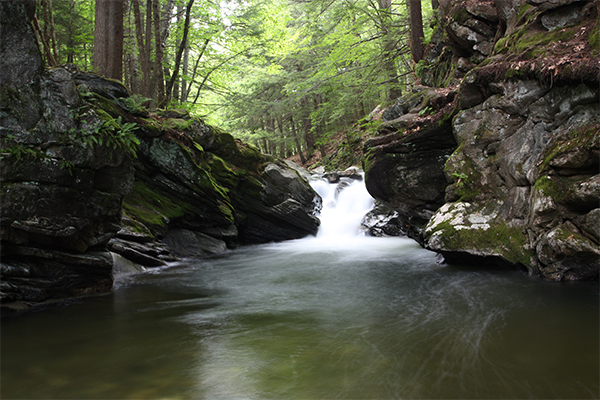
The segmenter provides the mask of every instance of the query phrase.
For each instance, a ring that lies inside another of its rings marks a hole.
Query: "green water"
[[[139,275],[118,278],[112,294],[2,320],[1,399],[348,399],[549,398],[599,398],[599,304],[598,285],[586,283],[560,284],[540,281],[513,270],[450,267],[436,264],[434,254],[421,249],[409,239],[345,238],[337,242],[312,239],[245,248],[210,259],[186,261]]]

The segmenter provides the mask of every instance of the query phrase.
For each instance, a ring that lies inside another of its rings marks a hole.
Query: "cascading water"
[[[322,225],[317,237],[241,248],[215,257],[185,260],[165,268],[123,278],[110,295],[81,300],[73,305],[2,321],[2,372],[0,380],[1,398],[56,398],[295,399],[349,398],[359,399],[443,398],[599,398],[599,297],[597,284],[560,285],[536,280],[519,271],[442,266],[436,263],[436,256],[408,238],[362,236],[359,228],[362,217],[374,204],[362,181],[343,180],[336,186],[319,179],[311,184],[323,198]]]
[[[321,224],[317,237],[323,239],[343,238],[359,236],[364,234],[360,229],[360,223],[365,214],[373,208],[374,200],[367,191],[364,180],[342,178],[338,184],[331,184],[324,179],[316,179],[311,182],[313,189],[321,196],[323,203],[322,209],[319,217]]]

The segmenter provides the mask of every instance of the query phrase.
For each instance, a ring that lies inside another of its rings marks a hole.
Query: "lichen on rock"
[[[467,2],[451,1],[441,8],[436,39],[418,70],[424,83],[438,87],[451,81],[459,85],[452,106],[443,110],[456,144],[448,147],[446,159],[442,164],[434,153],[425,153],[422,162],[406,163],[409,158],[422,153],[408,142],[413,127],[418,126],[420,133],[435,127],[433,117],[424,122],[417,116],[401,116],[396,124],[387,124],[385,135],[371,139],[365,147],[365,165],[367,186],[374,197],[397,210],[406,224],[419,218],[423,228],[412,233],[425,247],[444,254],[449,262],[485,262],[493,259],[525,268],[533,275],[556,280],[598,279],[600,268],[598,229],[593,226],[598,220],[600,201],[599,163],[600,141],[599,70],[591,43],[595,43],[593,28],[597,29],[598,2],[544,1],[491,2],[471,0]],[[425,170],[432,177],[444,172],[445,182],[436,186],[438,192],[444,188],[445,200],[436,207],[429,208],[429,217],[413,205],[429,181],[412,182],[397,172],[407,170],[416,176]],[[494,47],[474,47],[485,40],[474,33],[480,22],[498,30],[477,29]],[[391,189],[404,185],[403,192]]]

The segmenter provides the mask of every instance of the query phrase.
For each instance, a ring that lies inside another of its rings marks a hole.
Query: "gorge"
[[[598,291],[595,282],[562,283],[534,280],[520,270],[438,265],[435,253],[423,249],[410,238],[361,236],[358,220],[352,216],[373,206],[362,181],[355,181],[324,203],[322,226],[317,236],[274,243],[246,246],[217,255],[186,259],[140,273],[117,274],[111,294],[72,301],[67,305],[2,320],[2,396],[9,398],[168,398],[189,399],[240,398],[365,398],[598,398]],[[317,179],[313,183],[320,193],[336,193],[336,185]],[[347,218],[326,218],[344,209],[351,212]]]
[[[553,280],[597,280],[599,267],[598,205],[600,201],[598,177],[598,1],[517,2],[512,5],[471,0],[462,5],[444,1],[425,60],[417,68],[422,82],[384,111],[376,135],[364,142],[364,166],[367,189],[395,219],[394,234],[406,234],[427,248],[443,255],[447,263],[506,263],[526,270],[532,275]],[[261,154],[254,148],[180,110],[149,111],[118,82],[80,71],[74,66],[44,69],[25,3],[3,2],[2,91],[2,309],[14,305],[16,310],[42,301],[110,291],[114,254],[144,266],[161,266],[178,258],[216,253],[239,245],[300,238],[317,232],[320,198],[307,183],[306,174],[290,164]]]
[[[515,398],[598,398],[598,279],[600,268],[600,123],[599,2],[562,0],[442,1],[426,55],[414,68],[419,82],[391,104],[359,122],[361,168],[318,174],[267,154],[182,109],[151,109],[121,83],[69,65],[45,68],[31,21],[30,1],[0,1],[0,126],[1,228],[0,295],[2,314],[2,397],[49,398],[327,398]]]

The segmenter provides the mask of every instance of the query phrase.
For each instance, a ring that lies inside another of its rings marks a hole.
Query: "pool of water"
[[[110,295],[78,300],[65,305],[1,320],[1,398],[6,399],[329,399],[554,398],[599,398],[599,297],[597,284],[543,282],[516,270],[437,265],[434,255],[407,238],[339,237],[335,239],[311,238],[275,244],[247,247],[206,259],[191,259],[136,275],[119,277]]]

